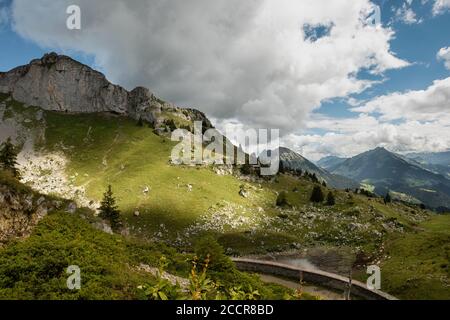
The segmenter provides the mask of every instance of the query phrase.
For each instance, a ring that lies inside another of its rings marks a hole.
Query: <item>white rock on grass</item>
[[[24,149],[18,156],[19,169],[22,175],[21,182],[29,185],[35,190],[45,195],[56,194],[63,198],[73,200],[79,207],[88,207],[96,212],[100,204],[87,198],[84,186],[74,186],[78,173],[69,178],[66,173],[66,167],[67,161],[64,155],[55,153],[47,154],[38,153],[31,149]]]

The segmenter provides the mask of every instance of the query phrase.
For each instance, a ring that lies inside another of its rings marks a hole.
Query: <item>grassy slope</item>
[[[147,234],[160,230],[160,224],[164,224],[174,232],[179,231],[186,227],[209,208],[220,202],[225,201],[251,207],[255,205],[254,201],[242,198],[239,194],[241,182],[229,176],[219,176],[209,169],[196,169],[173,166],[169,164],[171,150],[175,143],[155,135],[150,128],[136,126],[135,122],[123,118],[86,115],[74,115],[70,116],[53,113],[47,113],[46,147],[50,150],[60,150],[61,143],[68,148],[64,153],[70,158],[69,175],[77,175],[76,184],[86,185],[90,197],[100,200],[107,185],[111,184],[127,222],[137,230],[142,230]],[[258,197],[256,204],[263,198],[274,202],[275,195],[266,192]],[[152,189],[147,196],[142,192],[147,185]],[[138,209],[141,214],[139,219],[134,218],[133,214]],[[188,184],[194,185],[192,192],[188,192]]]
[[[285,248],[289,244],[304,240],[305,233],[317,232],[320,236],[311,240],[340,245],[363,245],[375,247],[379,244],[373,241],[373,232],[380,231],[381,222],[374,221],[373,214],[369,213],[371,206],[387,218],[395,217],[409,224],[409,217],[405,215],[405,208],[400,206],[387,209],[377,200],[358,195],[349,196],[347,192],[337,192],[338,205],[333,208],[324,206],[312,207],[309,202],[309,197],[314,184],[306,180],[299,180],[287,175],[279,177],[276,182],[257,183],[245,183],[231,176],[219,176],[208,168],[192,168],[169,165],[169,158],[173,143],[166,139],[155,135],[150,128],[138,127],[135,122],[123,118],[91,115],[67,115],[48,112],[46,117],[47,125],[45,147],[49,150],[59,151],[63,148],[70,161],[69,167],[70,175],[77,175],[76,184],[86,185],[90,196],[99,200],[108,184],[112,184],[121,209],[134,234],[144,237],[149,237],[161,231],[161,223],[170,231],[164,237],[173,238],[211,208],[218,208],[227,203],[235,204],[234,210],[245,217],[264,216],[274,218],[270,228],[263,227],[250,235],[246,227],[219,235],[224,245],[243,252],[256,248],[263,240],[268,251]],[[315,221],[314,230],[297,222],[302,217],[294,212],[287,218],[279,218],[281,210],[274,206],[276,193],[284,190],[288,192],[288,201],[300,211],[317,211],[328,215],[324,221]],[[347,240],[336,241],[335,237],[340,238],[348,223],[355,221],[359,223],[371,223],[375,226],[370,230],[356,230],[353,234],[348,232]],[[251,190],[251,196],[245,199],[238,194],[243,183]],[[142,192],[146,185],[152,188],[148,196]],[[137,218],[132,215],[135,210],[140,210],[141,216]],[[188,191],[187,184],[193,184],[193,192]],[[264,209],[264,214],[257,210],[259,207]],[[338,216],[337,213],[343,213],[344,217]]]
[[[372,199],[359,195],[336,190],[337,205],[332,208],[325,206],[313,206],[308,202],[313,185],[310,181],[285,175],[278,177],[275,182],[255,183],[245,183],[231,176],[219,176],[208,168],[196,168],[173,166],[169,164],[169,156],[174,143],[165,138],[154,135],[150,128],[136,126],[135,122],[123,118],[94,115],[68,115],[56,113],[47,113],[46,118],[47,123],[45,149],[56,151],[63,149],[69,160],[69,175],[77,175],[76,184],[86,185],[90,196],[99,200],[108,183],[112,185],[126,219],[136,233],[147,236],[161,230],[160,225],[164,224],[169,230],[169,236],[181,231],[210,209],[220,207],[224,202],[235,204],[240,215],[247,216],[263,215],[274,218],[271,227],[258,230],[274,242],[289,243],[304,239],[304,234],[313,231],[323,235],[322,239],[313,239],[340,245],[379,246],[373,239],[373,231],[383,232],[380,225],[388,219],[395,219],[397,223],[407,230],[415,226],[415,218],[424,213],[399,204],[385,206],[380,199]],[[339,235],[332,234],[338,232],[336,222],[344,229],[350,222],[367,223],[374,227],[370,230],[357,230],[353,233],[347,231],[349,239],[340,242],[328,239]],[[287,219],[278,218],[282,210],[275,207],[276,192],[287,191],[290,204],[296,208]],[[297,212],[317,212],[323,214],[327,219],[316,219],[313,230],[296,222],[300,217]],[[224,241],[238,237],[236,244],[245,249],[245,242],[240,241],[248,235],[246,228],[221,235]],[[252,196],[248,198],[239,197],[240,186],[244,184],[251,192]],[[147,185],[152,189],[147,196],[142,191]],[[138,218],[132,217],[135,210],[139,210],[142,215]],[[255,212],[257,207],[263,208],[265,213]],[[188,191],[187,184],[193,185],[192,193]],[[289,221],[295,222],[292,227],[287,226]],[[246,245],[254,247],[253,242]]]
[[[6,299],[128,299],[137,297],[137,286],[147,280],[144,274],[132,271],[127,264],[133,260],[133,254],[128,246],[115,236],[111,236],[95,230],[84,220],[67,214],[54,214],[44,219],[38,226],[30,238],[22,242],[11,245],[0,252],[0,298]],[[64,272],[69,265],[79,265],[82,273],[82,291],[69,291],[65,285],[68,275]]]
[[[161,257],[165,256],[169,264],[167,271],[187,278],[190,270],[192,255],[181,254],[175,249],[157,243],[149,244],[129,240],[117,235],[110,235],[93,228],[88,221],[85,217],[90,213],[78,214],[55,213],[48,216],[41,221],[30,238],[10,245],[0,251],[0,299],[62,299],[66,300],[77,299],[98,300],[109,299],[144,299],[143,293],[137,287],[144,284],[156,284],[156,278],[136,268],[142,263],[157,267]],[[210,273],[210,277],[215,281],[219,281],[224,288],[229,289],[239,285],[245,288],[249,286],[258,291],[263,299],[282,299],[289,291],[275,285],[263,284],[258,277],[238,272],[234,268],[225,275],[220,273]],[[67,275],[65,271],[69,265],[78,265],[81,271],[81,290],[70,291],[66,288]]]
[[[251,232],[246,227],[217,234],[222,244],[240,253],[261,252],[290,249],[295,242],[305,246],[324,245],[357,248],[373,255],[384,241],[393,237],[399,230],[385,231],[382,224],[392,221],[406,231],[405,238],[416,236],[412,232],[427,213],[398,204],[385,206],[380,199],[369,199],[363,196],[336,190],[337,205],[333,208],[321,205],[313,207],[308,201],[313,184],[305,180],[299,180],[287,175],[280,176],[277,181],[264,183],[260,186],[254,183],[245,183],[231,176],[219,176],[207,168],[196,168],[176,167],[169,165],[169,156],[174,143],[153,134],[152,129],[137,126],[135,122],[117,117],[97,115],[69,115],[46,112],[46,141],[40,145],[50,151],[64,151],[70,160],[69,175],[77,175],[75,184],[86,185],[90,197],[99,199],[108,184],[112,184],[121,209],[133,235],[143,238],[152,238],[161,230],[161,223],[169,230],[163,234],[163,238],[172,240],[188,226],[211,208],[218,208],[227,203],[237,204],[233,209],[243,216],[253,217],[263,215],[273,218],[271,224]],[[273,205],[278,191],[288,191],[288,200],[297,209],[291,210],[281,210]],[[251,196],[247,199],[240,197],[238,193],[242,184],[251,190]],[[317,214],[310,224],[304,224],[309,218],[302,214],[310,212]],[[397,259],[403,259],[404,251],[394,250]],[[153,190],[146,196],[142,191],[146,185]],[[393,269],[391,275],[401,277],[402,271]],[[137,209],[141,214],[140,218],[133,217],[133,212]],[[193,184],[193,192],[187,190],[187,184]],[[357,223],[357,228],[349,229],[350,223]],[[393,285],[388,288],[394,293],[396,289]],[[262,214],[258,207],[265,209]],[[424,297],[429,296],[424,290]]]
[[[383,262],[381,266],[384,289],[404,299],[450,299],[450,223],[450,215],[434,216],[430,221],[420,224],[418,231],[401,237],[393,237],[387,243],[387,253],[390,258]]]
[[[309,180],[297,179],[288,175],[282,175],[273,182],[266,182],[261,185],[254,183],[245,183],[231,176],[219,176],[208,168],[194,168],[169,165],[170,153],[174,143],[165,138],[155,135],[150,128],[138,127],[135,122],[119,117],[96,115],[68,115],[56,113],[47,113],[46,118],[47,123],[45,148],[54,151],[63,151],[70,160],[69,175],[77,175],[76,184],[86,185],[90,196],[99,200],[108,183],[113,185],[121,208],[126,214],[131,224],[136,220],[130,216],[136,209],[143,211],[144,215],[138,220],[142,223],[150,216],[148,228],[152,223],[168,221],[175,232],[186,227],[208,209],[223,201],[229,202],[251,209],[257,206],[263,207],[268,215],[275,216],[280,212],[275,206],[276,192],[287,191],[289,203],[299,209],[311,209],[309,199],[313,185]],[[380,199],[369,199],[364,196],[352,194],[342,191],[336,191],[337,205],[331,209],[340,212],[347,212],[357,207],[363,216],[372,208],[387,218],[395,218],[406,225],[411,223],[411,208],[398,204],[385,206]],[[242,184],[252,190],[252,197],[246,199],[238,195]],[[148,196],[142,192],[146,185],[152,189]],[[193,192],[188,191],[187,184],[193,184]],[[326,206],[318,206],[321,210],[328,211]]]

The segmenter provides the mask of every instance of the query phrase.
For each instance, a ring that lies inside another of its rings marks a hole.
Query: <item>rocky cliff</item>
[[[169,122],[177,126],[184,121],[203,121],[205,127],[212,127],[210,122],[204,114],[196,110],[179,108],[158,98],[147,89],[142,87],[129,91],[117,85],[110,83],[103,74],[66,56],[50,52],[39,59],[32,60],[28,65],[18,67],[8,72],[0,73],[0,93],[9,94],[14,99],[25,104],[40,107],[46,110],[75,113],[91,113],[108,112],[131,117],[137,120],[141,119],[152,124],[158,129],[165,129]],[[175,118],[181,118],[181,121],[169,121]]]
[[[64,200],[58,200],[36,193],[29,188],[10,178],[2,171],[0,171],[0,247],[15,239],[19,239],[29,236],[33,229],[42,218],[46,216],[49,212],[60,209],[72,212],[76,209],[75,204]]]

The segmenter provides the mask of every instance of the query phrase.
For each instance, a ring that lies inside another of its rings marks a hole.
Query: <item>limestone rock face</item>
[[[46,216],[49,211],[55,210],[56,206],[54,202],[43,196],[37,198],[30,192],[21,192],[6,184],[0,183],[0,248],[12,240],[19,239],[29,236],[32,230],[42,218]]]
[[[138,87],[130,92],[120,86],[110,83],[103,74],[66,56],[53,53],[49,53],[38,59],[32,61],[27,65],[18,67],[6,73],[0,73],[0,93],[8,94],[14,99],[25,104],[39,107],[46,110],[74,113],[95,113],[108,112],[126,116],[152,124],[158,130],[167,131],[166,124],[168,119],[178,118],[188,121],[202,121],[206,130],[213,127],[204,114],[196,110],[179,108],[159,99],[146,88]]]
[[[28,105],[38,106],[46,110],[74,112],[112,112],[123,114],[127,113],[128,92],[119,86],[113,85],[107,81],[104,75],[68,57],[50,53],[40,59],[34,60],[28,65],[16,68],[6,73],[0,73],[0,92],[11,94],[12,98]]]
[[[160,115],[163,108],[164,103],[155,97],[147,88],[142,87],[138,87],[130,92],[128,99],[128,113],[132,118],[137,119],[141,119],[144,121],[151,123],[155,123]]]

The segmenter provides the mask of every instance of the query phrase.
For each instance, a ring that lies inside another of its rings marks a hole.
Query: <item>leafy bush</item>
[[[148,280],[149,276],[136,271],[132,266],[137,266],[142,262],[158,261],[161,254],[170,254],[171,264],[176,264],[186,258],[172,250],[160,245],[141,245],[126,241],[121,236],[110,235],[95,229],[85,220],[76,215],[64,213],[55,213],[44,218],[38,225],[31,236],[24,241],[12,244],[0,250],[0,299],[80,299],[87,300],[120,299],[138,299],[142,296],[136,286]],[[81,290],[68,290],[66,283],[68,276],[66,269],[71,265],[79,266],[81,270]]]
[[[276,205],[279,207],[285,207],[290,205],[287,199],[287,193],[286,191],[282,191],[278,196],[276,201]]]
[[[263,284],[258,277],[239,272],[229,258],[223,254],[223,249],[214,240],[205,238],[197,244],[197,254],[202,257],[210,257],[210,261],[196,259],[195,271],[191,267],[192,255],[179,253],[177,249],[168,247],[162,244],[150,244],[128,240],[118,235],[111,235],[93,228],[89,221],[95,222],[95,216],[82,218],[77,214],[55,213],[49,215],[42,220],[28,239],[8,246],[0,250],[0,299],[88,300],[147,299],[151,297],[161,299],[179,299],[180,288],[142,271],[137,268],[141,263],[160,267],[159,271],[167,269],[171,274],[191,278],[192,289],[203,298],[212,299],[229,299],[231,289],[241,286],[245,292],[250,293],[251,289],[260,293],[262,299],[280,299],[291,290],[274,285]],[[69,275],[65,272],[70,265],[80,266],[81,272],[81,290],[70,291],[67,287],[66,282]],[[161,256],[167,257],[161,265]]]
[[[208,261],[209,269],[213,271],[219,271],[219,272],[232,270],[235,268],[234,264],[229,257],[224,254],[224,250],[222,246],[217,242],[217,240],[210,236],[206,236],[197,241],[195,245],[195,253],[199,261]]]
[[[214,273],[209,268],[209,256],[201,264],[196,257],[192,262],[192,268],[189,277],[189,284],[187,288],[182,288],[178,283],[174,285],[161,277],[164,272],[164,268],[160,268],[157,278],[156,284],[148,284],[139,287],[144,293],[147,299],[154,300],[167,300],[171,299],[194,300],[253,300],[281,298],[290,300],[295,299],[304,299],[306,297],[299,296],[290,290],[283,289],[275,285],[268,284],[262,285],[259,279],[254,276],[245,276],[233,269],[231,273],[240,284],[234,284],[224,285],[223,278],[220,280],[214,277]]]

